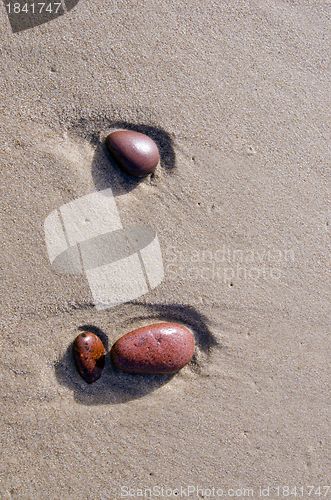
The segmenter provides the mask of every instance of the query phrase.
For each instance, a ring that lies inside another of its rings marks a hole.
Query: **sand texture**
[[[131,487],[133,498],[139,498],[138,488],[158,487],[251,488],[259,499],[259,487],[326,485],[330,468],[328,407],[329,385],[327,338],[330,323],[329,224],[328,213],[330,76],[328,63],[330,40],[330,1],[311,0],[81,0],[75,9],[51,22],[13,34],[4,8],[0,9],[1,320],[0,499],[118,500]],[[85,277],[56,274],[49,264],[42,225],[49,213],[73,199],[112,187],[123,225],[146,223],[158,232],[166,276],[160,285],[139,299],[107,310],[95,310]],[[102,379],[88,386],[73,367],[70,346],[80,327],[90,325],[107,336],[110,345],[126,331],[159,320],[181,321],[195,331],[197,346],[195,361],[172,378],[122,375],[112,371],[108,357]],[[138,183],[129,179],[109,160],[102,142],[108,130],[126,127],[146,132],[161,145],[162,166],[154,176]],[[191,498],[208,498],[202,491],[193,493]],[[268,498],[277,498],[274,488]]]

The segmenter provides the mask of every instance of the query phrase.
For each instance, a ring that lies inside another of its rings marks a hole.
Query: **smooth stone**
[[[190,362],[194,353],[195,345],[194,337],[191,331],[183,325],[175,323],[165,322],[161,323],[149,325],[134,330],[121,337],[113,346],[110,353],[112,362],[117,368],[128,373],[147,374],[167,374],[174,373],[178,371]]]
[[[84,380],[89,384],[94,382],[100,378],[105,362],[105,356],[106,352],[102,342],[98,336],[91,332],[83,332],[76,337],[73,345],[74,357],[77,369]]]
[[[139,177],[143,177],[154,172],[160,160],[160,156],[158,148],[156,144],[149,136],[135,131],[125,130],[118,130],[109,134],[106,139],[106,143],[111,153],[124,170],[131,175]]]

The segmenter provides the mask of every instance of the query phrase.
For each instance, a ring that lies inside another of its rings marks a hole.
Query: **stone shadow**
[[[169,133],[160,127],[148,124],[138,123],[132,123],[127,121],[115,120],[110,119],[104,116],[99,116],[95,117],[80,117],[75,122],[70,125],[69,130],[74,134],[88,141],[95,149],[91,167],[93,180],[96,190],[101,191],[108,188],[111,188],[115,196],[129,192],[137,186],[143,179],[133,177],[125,173],[118,165],[108,150],[104,140],[101,135],[112,130],[121,129],[131,130],[143,133],[152,138],[157,144],[160,154],[160,166],[163,171],[170,173],[176,168],[176,156],[172,138]]]

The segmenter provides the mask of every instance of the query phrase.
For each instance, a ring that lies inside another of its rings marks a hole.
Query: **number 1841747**
[[[26,13],[39,14],[46,13],[57,14],[62,6],[62,2],[44,2],[22,3],[14,2],[6,4],[8,14],[17,14]]]

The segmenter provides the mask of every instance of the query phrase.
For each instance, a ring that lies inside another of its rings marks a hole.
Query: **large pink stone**
[[[191,331],[182,324],[163,322],[142,327],[132,331],[121,337],[113,346],[110,353],[112,362],[118,369],[131,373],[150,374],[163,374],[174,373],[178,371],[191,361],[195,347],[194,337]]]

